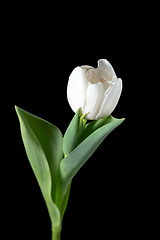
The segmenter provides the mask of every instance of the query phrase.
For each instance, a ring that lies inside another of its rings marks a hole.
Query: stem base
[[[52,240],[60,240],[61,232],[62,231],[58,232],[52,232]]]

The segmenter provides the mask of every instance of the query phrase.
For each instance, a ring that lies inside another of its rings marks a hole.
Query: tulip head
[[[70,105],[73,111],[77,112],[78,108],[81,107],[82,114],[87,114],[85,118],[91,120],[95,120],[109,116],[112,112],[116,106],[120,97],[122,89],[122,80],[116,76],[113,68],[109,62],[104,59],[98,60],[98,66],[96,69],[90,66],[86,65],[80,67],[76,67],[72,72],[69,78],[67,89],[67,98]]]

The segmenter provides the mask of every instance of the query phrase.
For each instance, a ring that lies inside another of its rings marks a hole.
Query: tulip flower
[[[85,118],[91,120],[95,120],[109,116],[113,111],[117,104],[121,94],[122,88],[122,80],[116,76],[113,68],[109,62],[105,59],[98,60],[98,66],[96,69],[90,66],[86,65],[80,67],[76,67],[72,72],[69,78],[67,89],[67,95],[68,101],[73,111],[77,112],[78,108],[81,107],[82,115],[87,114]]]
[[[97,69],[87,66],[78,67],[74,69],[69,78],[67,93],[69,104],[76,113],[73,117],[64,135],[62,134],[59,128],[43,119],[32,114],[16,106],[15,107],[19,120],[22,138],[27,156],[37,180],[46,204],[51,221],[52,233],[52,240],[60,240],[62,228],[63,217],[66,210],[70,192],[71,183],[74,177],[108,135],[124,121],[124,118],[120,119],[114,118],[110,114],[116,106],[120,96],[122,88],[122,80],[116,77],[115,73],[110,63],[106,60],[99,60]],[[94,172],[95,172],[94,182],[98,186],[99,179],[96,175],[104,173],[98,173],[106,166],[101,162],[97,160],[97,165]],[[66,114],[64,112],[63,119],[63,123],[68,122]],[[87,123],[87,119],[94,119],[94,121]],[[25,202],[22,202],[25,207],[26,204],[26,199],[21,199]],[[95,194],[98,194],[99,190],[97,186],[96,190]],[[107,159],[107,153],[102,157]],[[93,202],[95,203],[94,194],[93,196]],[[53,113],[53,117],[58,115]],[[87,212],[83,214],[86,216]],[[82,203],[77,203],[77,205]]]

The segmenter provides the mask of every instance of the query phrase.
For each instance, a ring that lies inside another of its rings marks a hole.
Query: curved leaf
[[[87,138],[88,136],[101,127],[107,124],[112,122],[113,120],[114,122],[115,117],[114,119],[111,115],[105,118],[100,119],[92,121],[88,124],[86,125],[84,130],[77,143],[77,146]]]
[[[79,170],[86,162],[98,147],[101,143],[108,135],[110,133],[125,120],[123,119],[117,119],[110,116],[107,118],[109,119],[101,120],[105,122],[102,124],[102,122],[91,122],[91,126],[86,133],[87,138],[83,140],[80,144],[73,150],[71,154],[62,160],[60,164],[60,170],[62,182],[62,188],[63,194],[65,194],[67,190],[67,188],[72,179],[76,174]],[[102,125],[105,123],[108,123],[101,127],[101,123]],[[96,123],[97,127],[95,128],[94,129]],[[91,132],[89,136],[87,135]],[[86,128],[87,130],[87,125]]]
[[[63,157],[62,144],[62,135],[59,129],[53,125],[40,118],[36,117],[36,116],[25,111],[20,108],[16,107],[16,111],[18,115],[20,123],[22,137],[28,158],[36,177],[40,187],[48,208],[52,223],[53,230],[59,229],[61,224],[60,215],[59,209],[57,207],[54,203],[55,194],[59,173],[59,167],[60,161]]]
[[[74,116],[67,129],[64,136],[63,141],[63,151],[65,155],[66,156],[67,156],[72,152],[75,147],[77,141],[78,135],[79,125],[79,121],[80,107]]]

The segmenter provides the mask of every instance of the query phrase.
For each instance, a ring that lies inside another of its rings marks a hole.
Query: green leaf
[[[100,119],[92,121],[88,124],[86,125],[84,130],[77,143],[77,146],[83,141],[91,134],[96,130],[101,127],[107,124],[113,122],[111,121],[115,121],[115,117],[114,119],[111,115],[105,118]]]
[[[67,129],[64,136],[63,141],[63,151],[65,156],[67,156],[72,152],[75,147],[77,141],[79,128],[79,117],[81,108],[80,107],[74,116]]]
[[[62,219],[64,214],[64,213],[66,209],[69,197],[71,185],[71,182],[68,186],[67,191],[63,199],[62,204],[61,211]]]
[[[62,135],[60,131],[57,127],[46,121],[18,107],[15,107],[19,118],[21,130],[22,137],[23,141],[29,161],[34,172],[38,182],[47,205],[48,210],[51,218],[52,224],[52,231],[58,231],[61,226],[61,219],[59,210],[55,204],[54,205],[54,200],[56,192],[56,188],[59,176],[59,170],[60,162],[63,157],[62,142]]]
[[[67,188],[72,179],[76,174],[79,170],[86,162],[98,147],[101,143],[108,135],[110,133],[125,120],[123,119],[117,119],[110,116],[107,118],[103,119],[92,122],[88,126],[84,131],[83,139],[80,140],[82,141],[72,152],[72,153],[62,160],[60,164],[60,170],[62,182],[62,188],[63,194],[65,194],[67,190]]]

